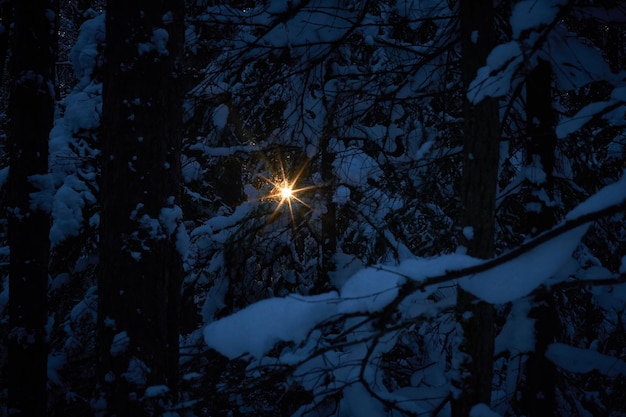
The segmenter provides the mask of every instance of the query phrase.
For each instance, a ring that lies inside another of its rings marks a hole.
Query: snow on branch
[[[555,273],[571,255],[591,222],[626,209],[626,175],[619,181],[606,187],[578,206],[567,215],[564,223],[509,252],[487,262],[457,254],[428,259],[411,259],[395,267],[368,268],[357,273],[346,282],[339,293],[334,292],[313,296],[294,296],[264,300],[230,316],[212,323],[204,329],[205,343],[232,359],[248,353],[255,357],[264,356],[278,341],[300,343],[310,336],[310,331],[333,317],[349,316],[358,312],[370,314],[370,319],[362,321],[358,326],[372,325],[382,328],[390,326],[399,312],[413,317],[423,313],[425,308],[411,311],[405,300],[417,292],[424,298],[442,284],[455,281],[469,292],[491,303],[503,303],[525,296]]]
[[[588,373],[593,371],[597,371],[601,374],[608,377],[616,377],[626,375],[626,362],[611,356],[587,349],[578,348],[560,343],[554,343],[549,345],[546,351],[545,356],[556,365],[560,368],[573,373]]]

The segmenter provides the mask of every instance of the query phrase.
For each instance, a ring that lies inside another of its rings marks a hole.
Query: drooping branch
[[[399,274],[398,272],[381,268],[383,270],[405,276],[408,280],[401,286],[398,295],[384,310],[390,309],[395,311],[400,303],[408,296],[417,291],[425,292],[427,287],[444,284],[461,278],[478,274],[487,271],[511,261],[539,246],[568,232],[586,224],[593,222],[603,217],[615,214],[626,210],[626,199],[619,203],[611,205],[602,209],[584,214],[574,219],[569,220],[510,251],[497,257],[480,264],[469,267],[456,270],[448,271],[444,274],[428,278],[421,281],[412,280],[410,276]]]

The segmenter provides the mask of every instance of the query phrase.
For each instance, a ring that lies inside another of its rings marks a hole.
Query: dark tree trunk
[[[555,387],[557,372],[553,363],[543,356],[549,344],[553,343],[560,330],[560,324],[553,296],[550,291],[542,291],[537,293],[534,300],[535,306],[530,312],[530,317],[535,319],[535,351],[530,353],[525,366],[525,378],[522,389],[520,408],[528,417],[555,416],[557,409]],[[538,159],[546,175],[544,183],[531,185],[537,192],[542,186],[550,197],[553,193],[552,173],[554,166],[557,140],[555,129],[557,117],[552,105],[552,70],[549,62],[539,59],[538,65],[528,74],[526,82],[526,110],[528,137],[528,163]],[[527,225],[534,236],[551,228],[556,222],[556,214],[553,207],[546,206],[544,202],[539,199],[535,202],[541,205],[541,211],[527,213]]]
[[[550,185],[553,170],[555,163],[555,151],[557,140],[555,129],[557,118],[552,105],[552,70],[549,62],[539,58],[537,66],[527,75],[526,92],[526,111],[528,138],[528,163],[532,162],[535,156],[538,157],[546,176],[546,183]]]
[[[103,135],[101,209],[98,335],[98,369],[100,388],[108,404],[108,415],[125,416],[146,416],[159,414],[159,409],[176,390],[178,366],[178,318],[182,265],[176,241],[180,220],[173,222],[172,218],[180,203],[180,157],[182,110],[182,93],[180,89],[184,2],[159,0],[112,0],[107,5],[105,63],[103,89]],[[158,385],[168,386],[169,395],[147,398],[145,388]]]
[[[337,223],[336,219],[337,213],[337,206],[333,199],[335,189],[333,167],[335,159],[335,155],[330,148],[330,139],[336,134],[335,129],[335,114],[337,107],[336,98],[332,98],[333,101],[327,101],[328,113],[326,117],[326,123],[319,142],[320,158],[320,165],[319,167],[323,182],[325,186],[323,190],[323,198],[326,211],[321,218],[320,260],[318,264],[318,276],[314,288],[314,292],[322,292],[328,290],[331,280],[331,275],[336,269],[335,257],[337,252]]]
[[[333,169],[334,155],[328,149],[328,140],[327,138],[320,141],[321,162],[320,167],[322,178],[327,187],[324,190],[324,200],[326,211],[321,218],[321,259],[319,263],[319,268],[318,279],[314,287],[316,292],[321,292],[327,290],[330,285],[332,272],[336,270],[335,257],[337,252],[336,209],[336,204],[333,199],[335,189],[333,185]]]
[[[12,22],[12,2],[8,0],[0,0],[0,84],[3,80],[6,66],[6,60],[8,55],[9,41],[10,36],[9,35]]]
[[[461,226],[466,229],[465,236],[470,236],[465,243],[469,255],[481,258],[489,258],[494,256],[495,203],[499,156],[499,116],[497,100],[488,98],[474,105],[466,100],[464,107],[464,159],[461,195]],[[492,305],[479,300],[459,287],[457,301],[457,314],[463,330],[463,340],[459,349],[466,356],[461,363],[461,379],[455,382],[459,391],[452,403],[452,416],[457,417],[466,417],[473,406],[478,403],[490,404],[492,384],[495,328],[495,311]],[[495,44],[493,0],[460,0],[460,16],[462,55],[461,63],[463,82],[466,89],[474,78],[478,69],[485,64],[487,56]]]
[[[52,127],[54,111],[54,57],[55,37],[54,16],[57,2],[51,0],[16,1],[14,5],[14,39],[11,68],[11,92],[9,104],[10,126],[10,169],[8,179],[7,206],[9,210],[8,235],[10,250],[9,281],[10,305],[10,330],[8,347],[9,397],[9,416],[44,416],[46,408],[47,357],[46,337],[49,240],[49,214],[33,200],[30,194],[39,191],[32,176],[46,174],[48,169],[48,137]]]

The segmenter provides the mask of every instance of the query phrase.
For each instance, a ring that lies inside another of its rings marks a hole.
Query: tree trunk
[[[6,61],[8,54],[10,29],[12,22],[12,3],[9,1],[0,1],[0,83],[3,83],[6,65]]]
[[[9,208],[8,235],[10,251],[9,280],[10,306],[10,330],[8,348],[9,360],[8,403],[10,416],[44,416],[46,409],[47,357],[46,337],[49,240],[49,216],[44,207],[32,198],[31,194],[40,190],[33,175],[46,175],[48,168],[48,137],[52,127],[54,111],[54,52],[56,31],[54,25],[55,1],[51,0],[15,1],[14,40],[11,69],[11,94],[9,103],[10,125],[10,169],[8,179],[7,207]]]
[[[557,409],[555,387],[557,372],[553,363],[546,358],[544,354],[549,344],[553,343],[560,330],[560,323],[553,296],[550,291],[541,291],[535,296],[533,308],[530,312],[530,317],[535,319],[535,351],[530,353],[525,366],[525,378],[521,392],[520,408],[528,417],[555,416]],[[539,58],[538,65],[528,74],[526,82],[526,110],[528,137],[527,163],[533,163],[538,159],[545,173],[545,182],[541,184],[531,184],[532,189],[538,191],[543,187],[549,196],[553,195],[552,173],[555,161],[555,151],[557,140],[555,129],[557,117],[552,105],[552,70],[549,62]],[[556,215],[554,207],[546,206],[544,202],[537,198],[541,211],[527,213],[527,224],[533,235],[539,234],[551,228],[556,222]]]
[[[332,97],[326,104],[330,109],[327,114],[326,121],[319,143],[320,159],[320,172],[324,186],[323,191],[323,201],[326,211],[321,217],[320,261],[319,261],[317,281],[314,286],[314,291],[320,293],[328,290],[331,282],[331,278],[332,274],[336,269],[335,257],[337,252],[337,225],[336,220],[337,210],[337,206],[333,199],[335,189],[333,168],[335,155],[330,148],[331,137],[336,134],[335,129],[335,113],[337,108],[336,97]]]
[[[184,1],[144,0],[131,1],[113,0],[107,5],[105,63],[103,86],[103,141],[102,166],[98,338],[98,371],[101,393],[107,399],[108,415],[125,416],[142,416],[155,415],[176,389],[178,368],[178,318],[182,265],[177,240],[181,225],[179,204],[180,196],[180,154],[182,121],[181,62],[183,42]],[[155,391],[146,392],[146,387],[166,385],[169,394],[151,396]]]
[[[475,105],[466,100],[464,106],[464,159],[461,195],[461,214],[460,223],[465,231],[467,251],[469,255],[485,259],[494,256],[495,200],[499,158],[499,116],[497,99],[488,98]],[[492,384],[495,326],[495,311],[492,305],[479,300],[459,287],[457,298],[457,314],[463,330],[463,339],[459,348],[462,355],[459,380],[455,381],[459,391],[452,402],[452,416],[457,417],[466,417],[476,403],[490,404]],[[460,18],[462,53],[461,63],[463,82],[466,90],[481,66],[485,65],[487,56],[495,44],[493,4],[491,0],[470,1],[460,0]]]

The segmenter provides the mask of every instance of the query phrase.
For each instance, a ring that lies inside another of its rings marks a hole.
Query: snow
[[[276,298],[260,301],[239,312],[210,324],[204,329],[204,338],[207,344],[224,355],[232,359],[248,353],[255,357],[260,357],[266,353],[279,341],[291,341],[298,343],[305,339],[310,328],[334,314],[334,308],[328,308],[336,301],[338,296],[336,292],[313,296],[291,296],[283,298]]]
[[[616,126],[624,126],[626,122],[624,118],[624,103],[626,100],[626,87],[618,87],[613,90],[610,100],[591,103],[581,109],[574,115],[560,121],[556,128],[557,137],[564,138],[568,135],[579,130],[595,116],[601,113],[603,118]],[[622,104],[613,110],[607,110],[617,104]]]
[[[379,167],[378,163],[359,148],[353,147],[343,150],[339,144],[337,148],[338,153],[335,158],[334,165],[339,182],[348,185],[360,185],[365,179],[369,178],[378,179],[383,174]]]
[[[608,377],[616,377],[626,375],[626,362],[614,357],[610,356],[591,350],[578,348],[560,343],[554,343],[549,345],[546,351],[545,356],[557,366],[567,371],[575,373],[587,373],[592,371],[596,371]]]
[[[481,403],[476,405],[472,408],[470,412],[469,417],[501,417],[501,415],[493,411],[485,404]]]
[[[156,51],[158,55],[164,55],[162,56],[170,55],[166,45],[169,39],[169,34],[166,29],[162,28],[154,28],[150,41],[150,42],[139,43],[137,46],[137,51],[140,56],[151,52]]]
[[[491,303],[505,303],[527,295],[538,286],[557,272],[563,263],[568,260],[587,229],[586,225],[565,233],[538,246],[508,262],[476,275],[462,278],[458,283],[461,287],[482,299]]]
[[[142,386],[146,385],[148,376],[150,369],[145,363],[136,357],[132,357],[129,362],[126,372],[122,373],[122,377],[132,384],[138,386]]]
[[[608,64],[598,49],[584,43],[580,36],[570,32],[563,26],[557,25],[550,33],[548,37],[548,43],[540,55],[546,60],[551,62],[557,84],[564,89],[575,90],[598,80],[604,80],[615,85],[623,85],[619,75],[612,73]]]
[[[555,274],[569,259],[587,230],[589,224],[585,224],[543,243],[510,261],[474,276],[462,278],[459,283],[464,289],[490,303],[504,303],[525,296]],[[589,213],[624,202],[626,198],[626,175],[615,183],[605,187],[572,210],[565,217],[566,221],[572,220]]]
[[[170,11],[166,11],[168,12],[164,13],[161,20],[164,25],[168,25],[174,23],[175,19],[175,17],[174,12]]]
[[[279,341],[299,343],[305,339],[312,328],[321,322],[337,314],[364,313],[380,310],[397,296],[400,285],[409,277],[418,281],[445,273],[447,270],[475,265],[481,261],[464,255],[453,254],[431,259],[410,259],[395,267],[374,267],[360,270],[347,280],[338,293],[333,291],[328,293],[312,296],[292,296],[281,298],[272,298],[260,301],[232,315],[211,323],[205,327],[204,333],[205,343],[231,359],[247,353],[257,358],[266,353]]]
[[[151,398],[163,396],[169,392],[169,390],[168,386],[164,385],[153,385],[155,386],[151,386],[147,387],[144,394],[146,398]]]
[[[122,331],[122,332],[115,334],[112,341],[110,349],[110,354],[114,357],[120,355],[126,351],[130,343],[130,339],[126,331]]]
[[[86,221],[84,213],[96,203],[96,197],[93,192],[98,189],[96,169],[91,161],[96,160],[100,151],[92,148],[91,135],[99,126],[102,112],[102,84],[92,80],[94,70],[101,64],[100,55],[105,36],[104,32],[105,26],[104,15],[102,14],[83,22],[76,44],[70,52],[70,59],[79,82],[65,99],[59,103],[59,112],[49,136],[49,165],[50,173],[44,178],[36,179],[42,191],[33,197],[33,202],[39,205],[45,204],[47,208],[51,212],[52,220],[49,237],[53,247],[71,237],[78,236],[85,226],[97,227],[98,217],[93,215]]]
[[[471,32],[471,42],[474,44],[476,44],[478,40],[479,34],[477,30],[475,30]]]
[[[333,202],[337,203],[341,205],[346,204],[350,199],[350,189],[345,186],[341,185],[336,188],[333,198]]]
[[[357,270],[342,286],[339,293],[334,292],[313,296],[293,296],[263,300],[227,317],[209,324],[204,331],[204,337],[207,344],[232,359],[248,353],[255,357],[260,357],[269,351],[275,343],[280,341],[302,343],[313,327],[336,314],[371,313],[382,309],[397,297],[399,288],[407,278],[420,282],[432,277],[442,276],[449,272],[478,265],[484,261],[460,254],[451,254],[429,259],[418,258],[406,260],[397,266],[374,267]],[[457,281],[462,288],[491,303],[504,303],[521,298],[552,277],[566,265],[589,225],[582,225],[547,241],[505,263],[473,276],[463,277]],[[532,321],[526,319],[530,306],[517,303],[512,311],[508,326],[503,329],[503,336],[498,339],[497,349],[526,352],[533,349]],[[624,201],[626,194],[626,176],[619,181],[606,187],[575,208],[565,217],[568,221],[581,216]],[[422,309],[407,305],[404,311],[414,310],[413,314],[418,314]],[[206,223],[205,228],[214,222],[216,226],[224,221],[215,218]]]
[[[595,102],[597,103],[592,103],[582,108],[573,116],[560,121],[556,128],[556,133],[558,138],[565,138],[566,136],[579,130],[597,114],[610,105],[610,102]]]
[[[70,319],[74,322],[85,320],[85,316],[91,319],[94,323],[96,318],[97,295],[97,291],[95,286],[91,286],[87,291],[84,298],[78,303],[73,307],[70,313]]]
[[[224,129],[227,123],[229,114],[229,109],[227,105],[223,104],[217,106],[213,112],[213,123],[216,129],[220,131]]]
[[[38,174],[29,176],[29,182],[37,191],[30,193],[30,210],[41,210],[46,212],[50,212],[53,199],[52,197],[55,188],[52,175],[47,174]]]
[[[512,303],[512,309],[502,329],[496,338],[495,343],[495,355],[508,351],[513,354],[531,352],[535,350],[535,331],[534,329],[535,321],[528,317],[531,307],[531,301],[525,297]]]
[[[198,379],[203,378],[203,374],[202,374],[198,372],[190,372],[183,375],[182,378],[183,381],[192,381]]]
[[[368,417],[374,417],[383,416],[387,414],[382,404],[378,401],[371,397],[362,384],[353,384],[343,390],[344,401],[343,401],[342,405],[347,408],[345,415]]]
[[[100,124],[102,106],[101,101],[98,96],[101,94],[101,85],[97,84],[88,85],[84,90],[74,92],[64,100],[65,110],[63,118],[56,121],[55,125],[57,124],[71,134],[76,133],[82,130],[87,130],[97,128]]]
[[[373,312],[379,310],[390,302],[397,296],[399,287],[404,281],[404,277],[391,271],[380,270],[369,268],[357,272],[352,278],[347,281],[341,289],[341,302],[338,309],[338,313],[367,312]]]
[[[613,74],[598,49],[585,44],[576,34],[571,33],[562,25],[557,24],[547,34],[546,40],[541,43],[541,48],[535,51],[535,46],[540,41],[539,37],[545,27],[553,22],[565,0],[548,0],[544,1],[526,0],[516,4],[510,19],[514,40],[497,46],[490,52],[485,66],[479,69],[475,78],[470,84],[467,96],[470,101],[477,103],[488,97],[501,97],[508,93],[515,83],[521,82],[525,71],[524,66],[529,67],[535,66],[539,58],[550,62],[554,71],[554,77],[559,88],[573,90],[584,86],[596,80],[605,80],[618,86],[622,84],[618,74]],[[580,116],[566,121],[567,126],[562,126],[557,130],[560,138],[583,125],[588,114],[601,108],[593,102]],[[619,112],[613,112],[608,116],[613,120],[623,120],[623,110],[620,117]]]
[[[52,246],[56,245],[70,237],[78,235],[82,228],[83,222],[83,210],[86,200],[95,203],[96,199],[87,187],[84,182],[80,180],[74,175],[70,175],[65,178],[64,182],[58,189],[52,199],[52,215],[53,221],[49,232],[50,242]]]
[[[621,178],[614,183],[606,186],[570,211],[565,217],[566,220],[571,220],[605,208],[626,202],[626,171],[624,171]]]
[[[105,38],[105,14],[103,13],[93,18],[86,21],[81,25],[80,32],[76,43],[70,52],[69,57],[72,62],[73,68],[76,75],[79,80],[88,81],[97,64],[97,58],[99,54],[98,49],[98,45],[103,45]]]
[[[510,21],[514,39],[519,39],[521,34],[525,31],[539,27],[543,25],[547,25],[554,21],[561,7],[566,4],[567,0],[544,0],[540,1],[532,0],[525,0],[516,4],[513,10]]]
[[[173,197],[170,197],[170,201],[171,207],[165,207],[161,209],[159,216],[159,222],[161,227],[166,233],[168,237],[174,236],[176,247],[181,256],[185,257],[190,246],[190,238],[183,223],[183,213],[180,206],[173,204]]]
[[[4,282],[2,286],[2,291],[0,291],[0,316],[4,316],[5,311],[8,306],[9,296],[9,287],[8,282]]]
[[[63,380],[59,373],[67,363],[67,358],[65,354],[60,352],[52,352],[48,355],[47,370],[47,376],[49,381],[59,386],[63,386]]]
[[[458,254],[426,259],[413,257],[399,264],[380,265],[367,268],[356,257],[340,253],[335,256],[338,266],[331,279],[339,290],[315,296],[288,296],[260,301],[228,317],[212,322],[215,312],[222,307],[229,281],[212,273],[224,261],[222,253],[209,259],[205,273],[214,281],[201,312],[207,326],[202,330],[206,343],[230,358],[248,354],[258,358],[268,353],[277,342],[291,342],[311,349],[315,325],[343,314],[371,315],[395,300],[401,287],[410,280],[420,283],[432,277],[440,277],[449,272],[478,265],[485,261]],[[496,352],[528,352],[534,349],[534,323],[528,316],[531,306],[525,295],[560,272],[563,264],[572,262],[571,254],[585,232],[587,226],[581,226],[537,247],[515,259],[488,271],[459,279],[460,286],[493,303],[514,301],[509,316],[496,342]],[[53,245],[79,233],[85,221],[82,213],[87,204],[96,202],[85,182],[74,173],[76,165],[62,169],[63,152],[77,144],[71,135],[99,127],[101,111],[101,85],[82,85],[63,103],[65,115],[56,122],[51,138],[52,155],[58,158],[52,177],[38,178],[42,192],[34,196],[37,206],[50,208],[53,220],[50,238]],[[326,8],[337,6],[333,0],[321,0],[293,19],[271,26],[275,21],[271,13],[284,13],[301,2],[281,0],[257,7],[247,13],[252,24],[269,29],[259,43],[268,47],[286,46],[295,59],[306,50],[311,54],[309,62],[327,51],[323,45],[311,50],[310,45],[321,40],[330,44],[349,30],[353,16],[342,10],[337,12],[339,21],[345,17],[345,30],[330,30]],[[359,143],[334,141],[337,184],[332,201],[343,205],[359,198],[367,179],[385,179],[380,160],[363,151],[363,142],[404,133],[404,127],[375,125],[340,132],[360,139]],[[358,368],[368,346],[364,344],[342,348],[340,353],[330,352],[319,361],[331,359],[332,376],[347,383],[340,412],[346,415],[382,416],[386,411],[357,380]],[[526,45],[518,40],[495,48],[469,90],[468,96],[477,102],[488,96],[500,96],[508,93],[521,65]],[[624,375],[625,363],[619,359],[560,344],[553,344],[548,351],[549,357],[560,366],[573,372],[587,372],[594,369],[611,376]],[[229,216],[213,216],[192,233],[197,250],[223,245],[259,206],[253,203],[243,203]],[[71,57],[78,76],[87,80],[98,64],[98,48],[104,40],[104,19],[103,15],[85,23]],[[175,236],[178,250],[185,255],[191,243],[182,221],[182,209],[172,201],[155,219],[137,211],[134,215],[154,237]],[[510,22],[516,38],[553,21],[563,1],[521,1],[516,6]],[[575,64],[573,80],[578,86],[586,80],[584,63],[592,67],[596,56],[560,31],[545,43],[555,48],[554,62]],[[624,178],[572,210],[565,219],[570,220],[624,200],[626,187]],[[437,304],[425,299],[437,289],[430,287],[405,299],[398,311],[403,318],[416,317],[426,311],[453,307],[453,296]],[[559,138],[576,131],[595,115],[624,98],[624,91],[616,89],[610,101],[592,104],[559,125]],[[426,121],[403,139],[413,160],[423,160],[437,140],[435,133],[419,141],[414,139],[430,128]],[[438,359],[437,365],[415,373],[411,379],[413,385],[443,386],[447,396],[445,360]],[[292,131],[314,132],[317,127],[312,120],[329,120],[319,104],[303,100],[302,107],[308,110],[307,125],[285,123]],[[200,142],[192,147],[212,157],[259,150],[257,146],[213,147]],[[149,43],[140,46],[140,51],[167,54],[168,32],[164,29],[155,29]],[[366,215],[383,217],[403,203],[373,189],[380,206],[373,207]],[[380,353],[394,344],[393,335],[381,343],[363,373],[368,382],[378,382],[375,365]],[[208,117],[217,131],[226,129],[230,108],[225,105],[218,105]],[[135,383],[145,383],[146,365],[133,358],[124,377]],[[183,165],[183,175],[186,183],[202,179],[203,168],[198,161],[188,160]],[[407,82],[415,89],[421,88],[436,77],[427,65]],[[330,100],[344,88],[353,88],[335,81],[315,89],[315,93]],[[413,388],[392,393],[407,407],[416,407],[414,399],[426,391]],[[109,350],[113,356],[123,354],[130,342],[126,332],[118,332]],[[545,182],[545,174],[536,160],[522,175],[538,184]],[[94,312],[92,304],[86,301],[78,304],[69,315],[74,320]],[[334,62],[336,73],[356,80],[359,68]],[[475,417],[499,417],[486,404],[478,404],[469,413]],[[301,146],[309,157],[315,157],[319,149],[314,139],[308,138]],[[292,89],[267,92],[273,103],[293,96]],[[581,279],[603,278],[608,271],[599,267],[587,269]],[[162,385],[145,388],[145,398],[164,395],[169,389]],[[385,71],[390,58],[378,52],[372,70]],[[376,46],[384,34],[364,33],[365,44]],[[410,7],[435,7],[438,1],[415,2]],[[255,188],[247,184],[247,194],[252,201],[260,195]],[[393,140],[382,142],[383,149],[390,153],[396,149]],[[474,239],[474,229],[467,227],[461,231],[467,239]],[[0,295],[0,312],[6,304],[7,286]],[[393,233],[383,229],[385,239],[395,244]],[[301,352],[291,352],[295,359],[310,351],[303,348]],[[9,170],[0,170],[0,187]],[[349,334],[346,338],[354,342],[361,334]],[[409,250],[401,250],[400,259],[410,256]],[[556,74],[563,84],[569,74]],[[289,102],[284,119],[296,104]],[[626,273],[626,255],[619,270]],[[60,288],[61,278],[53,282],[52,288]],[[168,24],[173,16],[166,14],[162,20]],[[403,110],[399,107],[394,113],[399,120]],[[531,67],[536,60],[534,55],[527,60]],[[473,42],[478,41],[478,31],[471,36]],[[394,2],[400,12],[402,2]]]
[[[166,47],[169,37],[168,31],[162,28],[158,28],[153,31],[153,35],[150,41],[153,43],[156,50],[159,55],[169,55],[169,52]]]
[[[519,43],[515,41],[496,46],[488,56],[486,66],[480,68],[475,79],[470,84],[467,95],[468,99],[474,103],[478,103],[487,97],[499,97],[504,95],[509,91],[517,66],[523,62],[523,54]]]
[[[9,167],[3,167],[5,168],[0,168],[0,190],[2,189],[8,177],[9,169]]]
[[[182,173],[183,181],[187,184],[193,181],[197,181],[200,177],[204,170],[199,162],[195,159],[182,155],[181,157]]]

